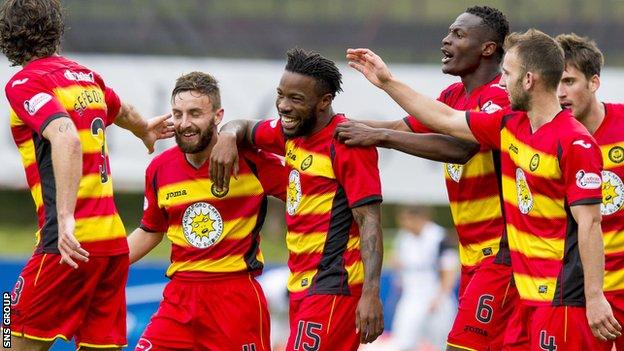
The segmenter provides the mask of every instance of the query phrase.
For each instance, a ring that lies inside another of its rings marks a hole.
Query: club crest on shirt
[[[586,189],[596,189],[600,188],[602,184],[602,180],[600,176],[596,173],[586,172],[584,170],[580,170],[575,174],[577,188]]]
[[[301,182],[300,177],[300,173],[296,170],[292,170],[289,175],[289,180],[287,192],[287,198],[286,205],[287,213],[291,216],[295,214],[298,208],[301,201],[302,195]]]
[[[218,189],[216,185],[217,184],[212,184],[211,188],[211,192],[214,196],[218,198],[222,198],[226,196],[229,191],[229,188],[225,188],[221,190]]]
[[[608,151],[608,156],[611,161],[615,163],[621,163],[624,159],[624,149],[620,146],[616,146],[612,148]]]
[[[306,170],[312,165],[313,159],[313,155],[310,155],[304,159],[301,164],[301,170],[305,171]]]
[[[223,221],[221,215],[215,207],[205,202],[197,202],[189,206],[185,211],[182,220],[183,233],[188,243],[195,247],[202,249],[210,247],[219,241],[223,232]]]
[[[522,214],[528,214],[531,210],[533,208],[534,202],[526,177],[523,170],[521,168],[517,168],[516,173],[516,183],[518,202],[518,208]]]
[[[538,153],[534,154],[530,161],[529,167],[532,172],[534,172],[539,167],[540,157]]]
[[[603,200],[600,207],[602,215],[610,215],[618,211],[624,203],[624,184],[619,176],[611,171],[603,170],[602,173],[602,192]]]
[[[463,165],[457,164],[446,163],[445,166],[446,172],[451,179],[456,182],[458,182],[461,178],[462,173],[463,169]]]

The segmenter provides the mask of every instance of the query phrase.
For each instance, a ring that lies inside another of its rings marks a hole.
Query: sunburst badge
[[[211,246],[218,242],[223,232],[223,221],[221,215],[215,207],[205,202],[199,202],[191,205],[185,210],[182,221],[183,232],[186,239],[192,246],[203,249]]]
[[[300,177],[300,173],[296,170],[292,170],[289,175],[289,181],[287,193],[287,200],[286,205],[287,213],[291,216],[295,214],[298,208],[301,201],[302,195],[301,182]]]
[[[518,201],[518,208],[522,214],[528,214],[533,207],[534,203],[532,195],[530,190],[528,184],[526,177],[522,169],[518,168],[516,171],[516,186]]]
[[[601,206],[601,215],[610,215],[618,211],[622,206],[624,202],[624,184],[619,176],[610,171],[604,170],[602,173],[602,190],[603,200]]]
[[[461,178],[462,173],[463,169],[463,165],[457,164],[446,163],[445,165],[446,171],[448,175],[453,181],[458,182]]]

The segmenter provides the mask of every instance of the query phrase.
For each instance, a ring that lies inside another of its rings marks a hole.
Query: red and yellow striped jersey
[[[171,263],[166,273],[167,277],[213,277],[217,275],[241,272],[261,273],[264,261],[260,248],[260,230],[265,218],[268,194],[284,199],[286,184],[285,168],[278,158],[267,153],[249,149],[241,149],[239,160],[239,177],[231,179],[229,190],[220,193],[210,180],[208,162],[198,168],[191,165],[179,147],[174,146],[153,159],[146,171],[144,215],[140,227],[149,232],[166,233],[172,244]]]
[[[484,258],[496,255],[499,250],[499,242],[505,250],[497,258],[497,262],[510,264],[506,242],[500,242],[504,228],[504,224],[499,187],[500,183],[500,172],[497,168],[500,156],[498,151],[482,145],[479,151],[464,165],[444,163],[446,186],[452,215],[460,243],[459,249],[461,265],[465,268],[470,268],[479,264]],[[499,85],[500,74],[495,79],[467,93],[463,84],[459,82],[451,85],[440,94],[438,100],[455,109],[477,111],[492,113],[508,107],[509,103],[508,95],[505,89]],[[429,133],[432,131],[411,116],[407,116],[404,120],[415,133]]]
[[[501,111],[492,115],[468,112],[467,117],[471,130],[478,141],[484,145],[501,150],[502,188],[508,239],[515,282],[521,298],[525,303],[534,305],[575,306],[584,306],[584,285],[583,272],[578,246],[578,226],[571,213],[570,206],[601,203],[601,179],[602,161],[599,149],[595,141],[582,124],[576,120],[568,110],[562,110],[550,121],[533,132],[526,112]]]
[[[373,147],[347,147],[333,138],[335,127],[348,119],[343,114],[336,114],[325,128],[314,134],[308,136],[286,139],[283,133],[280,119],[267,120],[256,123],[252,138],[257,147],[285,156],[286,166],[289,173],[286,207],[287,245],[289,252],[288,264],[291,272],[288,284],[292,299],[298,299],[311,294],[360,295],[364,276],[364,269],[360,252],[360,232],[351,212],[352,208],[381,201],[381,188],[377,160],[377,150]]]
[[[75,235],[81,246],[94,256],[123,254],[128,252],[125,229],[119,216],[113,198],[113,190],[105,134],[106,127],[112,123],[119,112],[120,102],[114,91],[107,87],[100,76],[87,68],[60,56],[53,56],[32,61],[10,79],[5,88],[6,95],[11,107],[10,116],[11,131],[22,158],[27,178],[38,216],[37,246],[35,253],[58,253],[57,245],[58,237],[55,181],[51,157],[51,144],[42,135],[43,130],[55,118],[70,117],[78,130],[83,152],[83,169],[74,216],[76,220]]]
[[[604,166],[602,174],[603,182],[603,202],[601,206],[602,220],[602,228],[604,237],[605,263],[605,270],[604,291],[624,291],[624,213],[622,209],[624,202],[624,184],[622,180],[624,176],[624,104],[605,104],[605,116],[602,123],[593,135],[601,149]]]

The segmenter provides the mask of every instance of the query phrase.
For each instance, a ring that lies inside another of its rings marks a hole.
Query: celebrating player
[[[382,307],[379,292],[379,283],[382,260],[382,239],[380,223],[381,189],[375,147],[347,147],[332,138],[336,125],[347,120],[344,115],[333,113],[332,101],[341,88],[341,75],[334,63],[316,53],[295,49],[288,52],[288,61],[278,87],[276,105],[280,118],[258,122],[252,121],[233,121],[224,125],[211,157],[211,177],[216,180],[218,186],[227,189],[231,169],[236,173],[236,142],[248,142],[262,149],[285,156],[289,176],[286,220],[288,232],[286,237],[291,274],[288,285],[290,296],[290,335],[286,350],[356,350],[360,342],[367,343],[376,339],[383,331]]]
[[[208,178],[208,158],[217,139],[217,126],[222,119],[224,111],[221,107],[218,83],[212,76],[197,71],[178,78],[172,93],[172,111],[177,145],[165,151],[151,162],[146,171],[145,191],[146,205],[141,225],[128,238],[131,263],[137,261],[155,247],[162,239],[165,232],[172,243],[171,261],[166,275],[171,279],[164,290],[164,298],[137,345],[136,350],[196,349],[201,350],[270,350],[269,316],[264,293],[254,277],[262,272],[263,258],[259,248],[259,234],[266,213],[267,193],[284,198],[287,176],[280,160],[275,156],[247,148],[240,150],[238,178],[232,181],[227,191],[219,191]]]
[[[525,33],[509,35],[506,41],[500,84],[508,89],[512,111],[499,111],[492,114],[456,110],[419,94],[394,77],[380,58],[368,49],[348,49],[347,56],[350,65],[365,75],[368,80],[385,91],[408,112],[430,128],[469,141],[475,141],[501,151],[502,191],[506,223],[515,281],[523,304],[516,307],[505,336],[506,349],[537,350],[547,347],[551,349],[582,350],[596,349],[598,340],[612,339],[620,335],[620,328],[602,291],[604,257],[600,225],[601,179],[602,160],[598,146],[583,126],[566,110],[562,110],[557,99],[556,90],[564,68],[563,52],[554,39],[534,29]],[[575,332],[568,332],[568,325],[576,326]]]
[[[114,91],[107,86],[96,72],[57,54],[64,27],[60,2],[56,0],[6,0],[0,10],[0,48],[12,64],[24,67],[6,85],[6,95],[11,107],[10,120],[12,134],[20,152],[38,216],[37,244],[35,251],[18,278],[11,298],[13,347],[17,350],[47,350],[56,338],[68,340],[75,337],[79,349],[119,350],[126,342],[126,321],[125,286],[128,270],[128,249],[125,230],[115,207],[105,134],[106,127],[113,123],[131,131],[143,140],[150,152],[156,139],[173,135],[164,115],[147,123],[128,105],[122,104]]]
[[[620,323],[624,321],[624,281],[621,277],[624,267],[624,246],[621,241],[624,231],[624,213],[621,209],[624,202],[624,185],[622,181],[624,174],[624,110],[623,104],[600,103],[595,95],[600,85],[600,75],[603,62],[603,55],[593,41],[573,34],[558,35],[556,39],[564,51],[566,65],[557,92],[562,107],[570,109],[577,120],[581,122],[595,138],[602,152],[604,167],[602,174],[603,201],[601,205],[602,226],[605,250],[605,272],[604,291],[616,318]],[[618,351],[624,350],[624,338],[620,336],[613,341],[604,342],[604,351],[611,351],[614,343]]]
[[[432,134],[430,130],[412,116],[392,122],[382,121],[370,121],[364,122],[375,129],[353,121],[338,126],[342,140],[349,145],[375,145],[395,149],[421,157],[450,163],[445,164],[445,178],[452,213],[460,243],[460,259],[462,266],[459,292],[460,300],[454,325],[448,337],[448,349],[499,350],[502,346],[504,331],[512,309],[517,300],[517,290],[512,284],[509,252],[506,240],[501,241],[504,227],[500,194],[500,173],[495,165],[499,163],[500,153],[487,146],[465,142],[445,136]],[[490,113],[509,107],[507,92],[498,84],[500,79],[500,63],[504,54],[503,41],[509,31],[509,25],[504,15],[499,10],[484,6],[475,6],[460,15],[450,27],[448,35],[442,40],[442,69],[444,73],[459,76],[462,81],[448,86],[437,99],[452,108]]]

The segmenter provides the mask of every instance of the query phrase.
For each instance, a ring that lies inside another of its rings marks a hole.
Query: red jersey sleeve
[[[602,180],[601,176],[603,165],[602,156],[599,147],[592,136],[580,134],[570,140],[562,141],[561,150],[560,166],[562,171],[565,184],[568,205],[599,204],[602,200]]]
[[[286,191],[288,184],[288,175],[287,170],[281,159],[273,154],[260,150],[248,149],[243,152],[242,156],[250,165],[254,173],[260,182],[266,194],[273,196],[283,201],[286,199]]]
[[[120,111],[121,107],[121,101],[119,97],[115,92],[115,91],[108,87],[105,87],[104,93],[105,95],[105,101],[107,108],[107,118],[106,125],[108,126],[114,123],[115,119],[118,115]]]
[[[164,233],[168,230],[168,225],[166,217],[163,211],[159,206],[158,199],[157,169],[151,165],[146,169],[145,184],[145,188],[144,211],[140,226],[144,230],[150,232]]]
[[[51,90],[45,86],[41,80],[25,77],[21,79],[15,78],[8,83],[5,90],[8,102],[13,110],[22,121],[29,127],[41,135],[44,130],[51,121],[60,117],[69,117],[68,113]]]
[[[254,126],[251,139],[253,144],[258,148],[262,149],[281,156],[285,155],[285,146],[286,140],[282,130],[281,122],[279,118],[274,118],[276,119],[264,120],[259,122]]]
[[[508,94],[506,90],[497,84],[491,84],[488,88],[480,98],[479,101],[479,111],[491,114],[496,112],[502,110],[508,109],[510,104]]]
[[[337,180],[344,190],[350,207],[352,208],[376,202],[382,201],[382,196],[379,170],[377,165],[378,157],[376,148],[372,147],[350,147],[338,142],[332,142],[333,153],[332,162],[335,175]]]
[[[409,115],[405,117],[404,117],[403,121],[408,125],[412,132],[417,133],[432,133],[432,130],[430,129],[415,118],[413,116]]]
[[[469,126],[478,143],[484,146],[494,149],[500,149],[501,139],[500,134],[505,113],[501,110],[493,113],[475,112],[466,111],[466,118]]]

